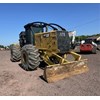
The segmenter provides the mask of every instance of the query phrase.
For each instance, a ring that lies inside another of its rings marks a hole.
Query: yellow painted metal
[[[81,55],[78,54],[72,51],[70,51],[70,53],[75,59],[75,61],[77,61],[81,60]]]
[[[81,59],[81,56],[78,54],[71,51],[67,54],[62,55],[65,57],[63,57],[53,52],[51,52],[51,55],[54,57],[56,57],[56,59],[58,62],[58,64],[56,64],[49,59],[49,57],[48,52],[45,51],[43,56],[42,57],[44,61],[49,65],[45,67],[43,77],[48,83],[54,82],[65,78],[70,77],[74,75],[75,75],[87,72],[89,70],[87,66],[87,59]],[[68,61],[67,59],[67,55],[69,54],[73,56],[75,60],[73,61]]]
[[[87,60],[81,59],[81,55],[78,54],[72,51],[67,52],[64,54],[60,55],[60,50],[58,48],[57,38],[56,33],[57,35],[56,31],[51,31],[53,32],[37,33],[34,35],[35,41],[35,45],[37,49],[38,47],[40,54],[40,55],[44,62],[48,65],[45,69],[44,71],[44,75],[43,75],[45,80],[47,80],[47,82],[53,82],[57,80],[61,79],[74,75],[82,73],[88,71],[88,68],[86,64],[87,62]],[[73,56],[74,60],[75,61],[71,61],[67,60],[68,57],[66,56],[69,55],[69,54]],[[53,57],[53,61],[52,59]]]
[[[35,34],[35,46],[40,50],[42,50],[47,51],[47,52],[49,56],[53,54],[50,53],[53,52],[58,53],[59,52],[57,42],[56,31],[51,31],[53,32],[38,33]]]
[[[53,56],[57,57],[56,58],[59,62],[61,64],[66,62],[66,63],[70,62],[67,60],[67,55],[70,54],[74,57],[76,61],[80,60],[81,58],[81,56],[80,55],[76,53],[71,51],[68,53],[64,54],[64,57],[62,57],[56,53],[59,53],[60,51],[58,48],[57,40],[56,33],[57,35],[56,31],[51,31],[51,32],[37,33],[35,35],[35,44],[36,48],[38,48],[41,53],[42,50],[42,55],[41,55],[44,60],[48,65],[52,65],[53,63],[52,64],[49,58],[49,57]]]
[[[69,54],[73,56],[76,62],[77,61],[81,60],[81,55],[78,54],[74,52],[70,51],[69,53],[64,54],[64,56],[62,57],[56,53],[48,51],[42,51],[41,55],[41,59],[42,57],[44,61],[49,65],[53,65],[55,64],[51,61],[50,61],[49,57],[53,56],[54,57],[56,58],[60,65],[61,64],[66,63],[66,64],[70,62],[72,62],[67,60],[67,55]],[[49,54],[50,52],[50,56]]]
[[[87,66],[87,60],[85,59],[83,60],[77,61],[73,61],[66,64],[67,63],[59,64],[51,65],[46,67],[44,70],[43,78],[49,83],[54,82],[65,78],[72,77],[70,76],[81,74],[87,72],[89,70]]]
[[[52,55],[56,57],[56,58],[59,62],[59,64],[67,63],[70,62],[66,59],[62,57],[55,53],[52,53]]]

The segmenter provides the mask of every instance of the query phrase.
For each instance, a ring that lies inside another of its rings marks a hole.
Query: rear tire
[[[22,66],[25,70],[29,71],[27,70],[34,70],[38,68],[36,67],[38,67],[40,63],[40,59],[38,49],[37,49],[32,45],[28,44],[30,45],[26,45],[22,47],[21,54],[21,60]]]
[[[21,60],[21,56],[20,47],[19,45],[11,45],[10,48],[11,54],[11,58],[9,59],[13,62],[17,62]]]

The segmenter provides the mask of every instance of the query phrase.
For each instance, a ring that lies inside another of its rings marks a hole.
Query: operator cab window
[[[32,33],[34,34],[35,33],[39,33],[43,32],[43,28],[39,27],[32,27]]]

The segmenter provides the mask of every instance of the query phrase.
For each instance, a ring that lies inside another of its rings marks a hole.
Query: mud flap
[[[48,66],[45,68],[43,77],[48,83],[57,81],[62,79],[67,78],[71,76],[83,73],[88,71],[87,63],[87,59],[84,59],[84,60],[69,62],[71,63],[57,64]]]

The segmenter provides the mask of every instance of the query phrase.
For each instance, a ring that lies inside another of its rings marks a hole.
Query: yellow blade
[[[47,66],[44,71],[44,75],[43,76],[44,78],[48,83],[57,81],[71,76],[83,73],[88,71],[87,63],[87,59],[84,59],[84,60],[69,62],[71,63],[58,64]]]

